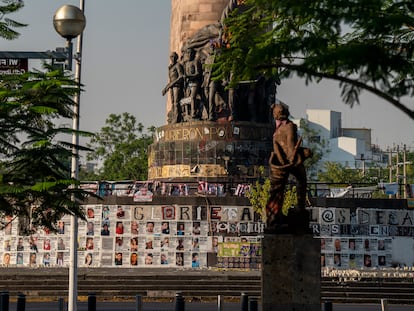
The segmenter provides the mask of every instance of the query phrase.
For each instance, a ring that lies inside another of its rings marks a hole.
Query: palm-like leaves
[[[5,5],[0,5],[0,37],[4,38],[8,40],[16,39],[20,34],[12,28],[18,28],[27,26],[27,25],[5,17],[5,15],[15,12],[23,7],[24,5],[22,1],[18,1],[2,0]]]
[[[72,214],[83,218],[83,213],[80,207],[80,202],[85,199],[88,194],[74,187],[78,182],[71,179],[69,162],[72,155],[72,144],[61,140],[63,135],[73,133],[72,129],[65,127],[57,127],[55,123],[57,119],[68,119],[73,117],[73,97],[79,90],[76,83],[65,73],[46,65],[45,72],[36,71],[20,76],[2,77],[3,81],[0,85],[0,130],[4,139],[0,139],[0,149],[6,158],[1,172],[0,191],[0,211],[5,215],[12,215],[28,219],[31,227],[26,230],[42,226],[55,229],[56,221],[64,214]]]

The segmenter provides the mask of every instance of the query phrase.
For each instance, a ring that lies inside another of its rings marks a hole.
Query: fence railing
[[[135,197],[149,200],[154,196],[219,196],[234,196],[245,197],[249,192],[253,183],[239,183],[216,181],[210,179],[184,183],[180,182],[139,181],[85,181],[81,183],[81,188],[91,192],[102,197],[110,196],[127,197]],[[361,183],[352,183],[348,184],[338,183],[330,183],[308,182],[308,198],[320,197],[351,198],[371,198],[373,193],[378,190],[384,191],[383,184]],[[402,193],[403,185],[398,185],[398,194]],[[295,183],[290,183],[287,187],[294,187]]]

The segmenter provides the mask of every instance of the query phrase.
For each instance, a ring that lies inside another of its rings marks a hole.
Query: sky
[[[167,82],[171,4],[169,0],[85,0],[86,25],[83,40],[81,81],[85,90],[80,97],[80,130],[97,132],[105,125],[105,121],[110,113],[119,114],[127,112],[133,115],[147,127],[154,126],[158,127],[166,124],[166,98],[161,95],[161,91]],[[342,113],[342,126],[349,128],[366,128],[372,130],[372,143],[384,148],[405,144],[414,151],[413,120],[395,108],[372,95],[362,95],[360,99],[361,103],[351,108],[341,101],[339,87],[333,82],[326,82],[306,86],[302,80],[293,78],[282,82],[278,89],[277,97],[290,106],[291,115],[295,118],[306,117],[306,109],[330,109]],[[18,39],[10,41],[0,39],[1,51],[45,51],[65,46],[65,40],[58,35],[53,26],[53,16],[57,9],[66,4],[79,5],[81,0],[25,0],[25,7],[10,17],[29,26],[18,30],[22,34]],[[41,68],[40,63],[34,60],[29,62],[29,68]],[[409,108],[414,109],[412,99]]]

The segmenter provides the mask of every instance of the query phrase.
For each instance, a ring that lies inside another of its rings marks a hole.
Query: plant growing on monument
[[[259,170],[260,177],[252,186],[251,184],[250,189],[247,195],[248,199],[254,210],[260,217],[265,224],[267,222],[266,207],[270,194],[271,184],[269,178],[264,178],[264,167],[260,165]],[[285,190],[283,205],[282,210],[283,214],[287,216],[289,208],[297,204],[296,187],[296,185],[289,189],[287,187]]]
[[[255,212],[260,216],[261,220],[265,223],[267,222],[266,211],[266,205],[270,195],[270,190],[271,186],[269,178],[264,178],[264,167],[260,165],[259,170],[259,177],[254,184],[251,185],[249,190],[247,193],[247,197]]]

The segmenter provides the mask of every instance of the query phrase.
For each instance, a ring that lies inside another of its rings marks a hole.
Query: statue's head
[[[287,105],[283,103],[279,103],[275,104],[272,104],[271,108],[273,116],[275,120],[287,120],[290,114],[288,105]]]
[[[176,52],[172,52],[170,55],[170,58],[172,62],[176,62],[178,59],[178,54]]]

